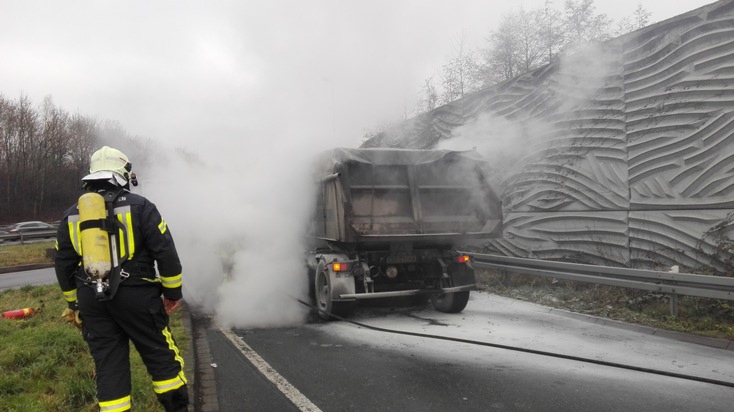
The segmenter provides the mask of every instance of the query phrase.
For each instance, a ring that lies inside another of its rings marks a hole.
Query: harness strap
[[[110,274],[107,278],[106,294],[101,296],[98,289],[98,300],[109,300],[114,297],[121,282],[127,279],[129,275],[127,276],[123,275],[122,264],[128,256],[118,257],[119,238],[117,231],[123,229],[122,224],[116,220],[114,213],[114,202],[125,190],[122,188],[116,191],[107,191],[103,195],[107,212],[107,219],[99,219],[91,224],[99,224],[101,228],[109,232],[112,260],[112,270]]]
[[[114,220],[108,217],[103,219],[89,220],[80,222],[79,227],[80,231],[92,228],[99,228],[113,234],[118,227]]]

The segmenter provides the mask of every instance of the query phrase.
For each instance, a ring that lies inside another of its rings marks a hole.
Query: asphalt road
[[[729,411],[734,403],[734,388],[672,377],[472,344],[375,331],[343,322],[310,324],[280,329],[234,330],[234,334],[265,362],[265,374],[273,373],[299,392],[294,402],[307,401],[303,410],[343,411],[477,411],[500,410],[523,411],[689,411],[694,410]],[[734,383],[734,366],[731,361],[732,351],[653,335],[648,329],[611,324],[600,324],[535,305],[486,294],[478,294],[464,313],[457,315],[439,314],[429,307],[394,310],[375,308],[361,309],[355,316],[356,320],[377,327],[499,344],[654,369],[669,373],[688,375]],[[236,354],[249,355],[226,332],[210,326],[207,331],[211,347],[220,411],[265,411],[251,392],[254,378],[241,375],[244,367]],[[267,410],[282,410],[275,404],[267,404]]]
[[[475,293],[463,314],[441,314],[429,306],[396,308],[360,307],[351,319],[366,325],[358,326],[345,322],[312,323],[277,329],[221,329],[204,314],[195,313],[189,327],[195,342],[195,372],[191,383],[197,394],[197,411],[475,411],[503,410],[520,411],[633,411],[642,410],[689,411],[694,410],[729,411],[734,403],[733,387],[545,356],[482,345],[487,343],[604,361],[734,384],[733,342],[692,337],[578,315],[484,293]],[[0,274],[0,290],[31,284],[55,283],[53,268]],[[365,326],[459,339],[454,341],[376,331]]]
[[[0,273],[0,291],[17,288],[27,285],[39,285],[50,284],[56,282],[56,278],[53,268],[43,268],[41,269],[27,270],[15,272],[4,273]]]

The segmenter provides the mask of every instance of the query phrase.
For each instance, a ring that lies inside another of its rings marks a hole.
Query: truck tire
[[[430,298],[432,304],[436,310],[446,313],[457,313],[462,311],[467,305],[470,291],[461,291],[463,292],[443,293],[433,294]]]
[[[336,302],[331,299],[331,282],[324,262],[320,262],[317,267],[314,279],[314,296],[317,309],[317,314],[320,319],[327,321],[338,319],[330,315],[335,315],[340,317],[344,317],[348,315],[352,307],[351,302]]]

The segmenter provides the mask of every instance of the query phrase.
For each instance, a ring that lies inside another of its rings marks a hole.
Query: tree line
[[[51,97],[47,97],[37,107],[25,94],[16,99],[8,99],[0,93],[0,225],[18,221],[33,220],[58,221],[64,210],[75,202],[81,193],[81,178],[88,173],[90,155],[106,142],[123,142],[127,146],[142,139],[136,136],[130,136],[116,121],[101,121],[97,118],[77,113],[71,113],[55,105]]]
[[[490,31],[484,47],[474,49],[468,48],[463,33],[456,42],[454,54],[449,57],[438,73],[424,80],[414,112],[418,114],[429,111],[483,88],[506,81],[558,60],[561,55],[587,42],[594,41],[603,41],[649,25],[651,13],[644,9],[640,1],[632,14],[616,23],[604,13],[597,13],[593,0],[564,0],[561,9],[556,8],[553,1],[546,0],[544,6],[536,9],[521,8],[502,17],[496,30]]]

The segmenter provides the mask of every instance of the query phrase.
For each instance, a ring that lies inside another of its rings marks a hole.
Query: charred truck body
[[[357,300],[428,294],[436,310],[447,312],[460,312],[466,307],[470,290],[475,288],[474,271],[469,260],[453,249],[469,240],[501,236],[502,211],[500,201],[487,181],[485,161],[475,151],[460,152],[439,150],[367,149],[335,149],[321,155],[316,210],[309,232],[310,251],[306,258],[314,298],[321,318],[328,319],[330,314],[343,316]]]

